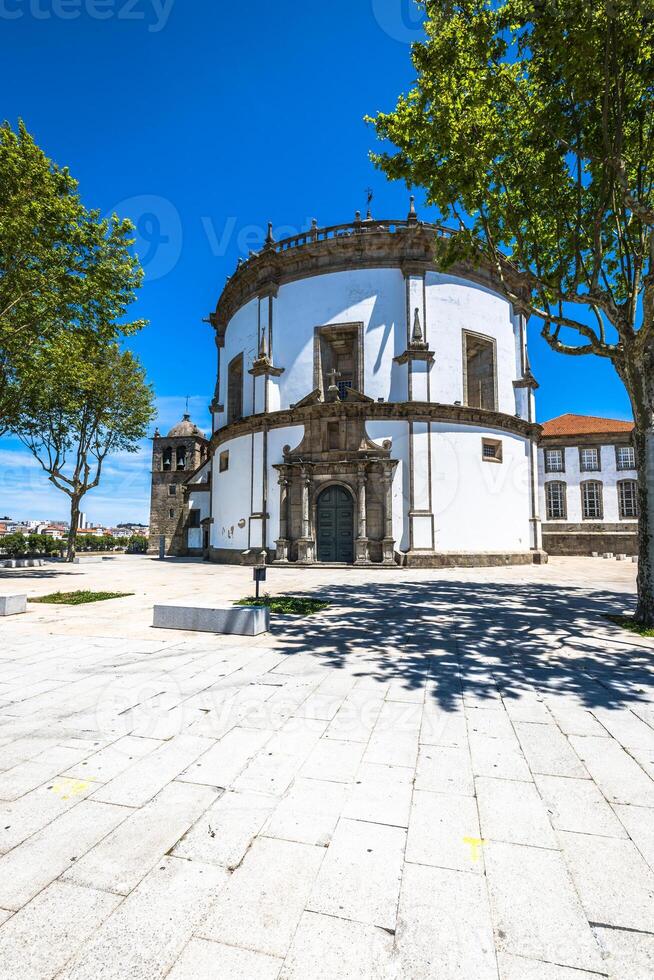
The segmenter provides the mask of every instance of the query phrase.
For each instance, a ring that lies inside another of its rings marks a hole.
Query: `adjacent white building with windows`
[[[433,565],[542,561],[536,446],[541,432],[535,421],[535,381],[528,366],[525,314],[510,303],[491,269],[460,264],[446,270],[438,263],[439,243],[451,232],[420,222],[412,206],[405,221],[356,220],[350,224],[308,232],[278,243],[270,234],[263,250],[240,264],[227,283],[211,318],[219,354],[209,455],[211,471],[207,558],[214,561],[249,562],[262,560],[311,565],[315,563]]]
[[[637,459],[633,442],[633,422],[577,415],[565,415],[544,424],[539,453],[540,507],[543,518],[543,541],[545,550],[552,555],[606,553],[634,555],[638,553],[637,533],[638,525]]]

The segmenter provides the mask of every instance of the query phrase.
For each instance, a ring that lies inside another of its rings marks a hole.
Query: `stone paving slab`
[[[654,973],[654,644],[606,626],[605,612],[628,609],[634,584],[634,567],[561,559],[539,568],[442,570],[271,572],[272,590],[317,590],[334,605],[306,621],[283,617],[266,637],[237,639],[155,631],[148,623],[153,602],[211,589],[218,603],[239,598],[251,591],[248,569],[135,559],[76,568],[74,586],[111,591],[116,579],[139,595],[94,609],[41,607],[0,626],[0,979],[197,978],[351,980],[473,980],[649,980]],[[10,570],[20,592],[53,591],[53,581],[27,577],[28,570]],[[57,567],[55,587],[67,590],[71,570]]]

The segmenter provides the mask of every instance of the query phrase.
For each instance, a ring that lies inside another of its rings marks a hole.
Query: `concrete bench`
[[[42,567],[44,563],[43,559],[5,559],[2,563],[5,568],[21,568]]]
[[[0,597],[0,617],[15,615],[26,613],[27,609],[27,595],[5,595]]]
[[[270,624],[270,610],[265,607],[222,605],[212,605],[205,600],[179,600],[176,604],[154,605],[153,626],[159,628],[235,635],[254,636],[267,632]]]

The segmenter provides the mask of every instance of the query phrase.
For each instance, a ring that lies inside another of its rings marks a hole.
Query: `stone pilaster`
[[[355,564],[367,564],[369,561],[369,544],[367,534],[367,469],[365,464],[360,464],[357,469],[357,491],[358,513],[358,533],[355,545]]]

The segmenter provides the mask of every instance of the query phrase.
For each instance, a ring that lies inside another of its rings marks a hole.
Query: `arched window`
[[[497,410],[497,387],[495,342],[490,338],[464,331],[463,337],[464,355],[464,400],[466,405],[473,408],[492,410]]]
[[[618,481],[618,489],[619,511],[621,520],[637,519],[639,517],[638,500],[638,486],[636,481],[630,480]]]
[[[164,471],[168,471],[172,469],[172,448],[166,447],[163,451],[162,463],[162,467]]]
[[[589,481],[581,484],[582,508],[582,515],[584,520],[603,520],[603,484],[599,481]]]
[[[181,446],[176,449],[176,470],[184,470],[186,467],[186,447]]]
[[[559,481],[552,481],[545,484],[546,511],[548,521],[567,519],[567,486],[565,482]]]
[[[237,421],[243,417],[243,355],[241,353],[230,362],[228,370],[228,422]]]

